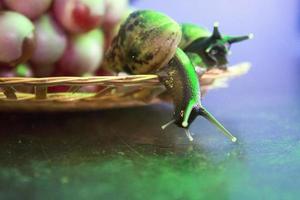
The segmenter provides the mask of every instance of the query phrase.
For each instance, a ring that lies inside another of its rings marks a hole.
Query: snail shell
[[[147,74],[155,71],[168,63],[174,55],[181,39],[181,29],[180,25],[168,16],[158,12],[147,10],[133,12],[121,26],[118,34],[113,41],[105,56],[104,67],[112,71],[118,72],[123,71],[132,74]]]

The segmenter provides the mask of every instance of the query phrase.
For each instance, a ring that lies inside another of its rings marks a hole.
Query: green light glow
[[[29,72],[29,68],[28,65],[24,64],[21,64],[17,66],[15,70],[16,71],[16,75],[21,77],[25,77],[28,76]]]

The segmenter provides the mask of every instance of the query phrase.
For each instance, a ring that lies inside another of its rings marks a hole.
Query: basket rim
[[[35,86],[43,86],[64,85],[81,85],[96,84],[94,85],[100,84],[104,84],[108,85],[111,84],[116,85],[120,84],[125,85],[133,85],[143,83],[154,85],[159,84],[158,76],[154,74],[149,74],[145,75],[137,75],[115,76],[93,76],[85,77],[69,76],[47,77],[38,78],[34,77],[0,77],[0,86],[16,86],[20,85]]]
[[[0,87],[11,86],[17,86],[21,85],[26,86],[46,86],[64,85],[68,86],[69,85],[73,86],[80,85],[107,85],[122,86],[139,85],[141,84],[153,86],[154,85],[161,85],[161,84],[158,78],[158,75],[154,74],[131,75],[127,75],[104,76],[89,76],[85,77],[75,76],[65,76],[43,77],[0,77]],[[209,73],[205,73],[201,75],[201,79],[207,79],[228,78],[236,76],[239,76],[246,73],[250,68],[251,64],[247,62],[244,62],[228,68],[225,72],[221,73],[217,69],[214,73],[214,70],[209,70]]]
[[[48,77],[38,78],[34,77],[0,77],[0,110],[35,110],[39,111],[78,110],[85,110],[124,107],[139,105],[146,105],[155,102],[169,101],[170,99],[164,94],[165,89],[159,79],[158,75],[154,74],[132,75],[120,74],[117,76],[96,76],[82,77],[70,76]],[[245,74],[250,68],[250,63],[241,63],[235,66],[232,66],[226,70],[209,70],[204,73],[199,73],[199,80],[201,84],[201,94],[204,95],[208,90],[213,89],[226,87],[229,79]],[[66,91],[53,91],[49,89],[53,86],[67,86]],[[95,86],[94,90],[88,90],[88,86]]]

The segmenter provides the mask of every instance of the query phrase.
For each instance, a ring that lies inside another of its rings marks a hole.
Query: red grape
[[[26,16],[31,19],[34,19],[38,17],[44,13],[50,6],[52,2],[52,0],[3,0],[3,1],[8,8],[15,11],[20,13]]]
[[[69,42],[67,49],[58,64],[60,72],[64,75],[83,75],[87,73],[92,73],[96,71],[102,60],[103,54],[103,35],[102,30],[96,29],[86,33],[72,36]]]
[[[97,92],[98,88],[98,86],[96,85],[86,85],[88,86],[84,86],[79,89],[78,92],[86,93],[90,93]]]
[[[35,22],[36,32],[36,48],[31,59],[31,62],[36,66],[40,66],[41,68],[45,66],[49,66],[52,65],[59,60],[59,59],[63,54],[66,48],[67,43],[67,39],[65,34],[61,28],[49,14],[46,14],[41,17]]]
[[[105,34],[105,50],[107,50],[111,43],[113,39],[117,34],[119,30],[120,26],[134,10],[132,8],[128,7],[122,11],[122,17],[119,12],[117,15],[120,17],[114,19],[113,21],[111,17],[108,16],[111,15],[107,13],[107,15],[102,26],[103,29]],[[116,21],[117,20],[119,21]]]
[[[20,64],[14,68],[8,66],[4,66],[0,67],[0,77],[17,77],[15,76],[22,77],[30,77],[32,76],[32,72],[29,65],[27,64]]]
[[[100,69],[99,67],[95,73],[96,76],[112,76],[115,74],[110,71],[108,71],[100,67]]]
[[[116,24],[118,24],[120,20],[121,20],[128,9],[128,0],[106,0],[105,3],[105,7],[106,9],[104,19],[104,26],[106,30],[114,28]]]
[[[46,77],[55,75],[56,65],[54,64],[38,64],[40,65],[34,64],[32,62],[32,67],[33,73],[35,77]]]
[[[48,87],[48,92],[51,93],[52,93],[67,92],[70,88],[70,86],[58,85],[56,86],[52,86]]]
[[[0,67],[0,77],[14,77],[15,75],[13,68],[9,67],[5,67],[4,66]]]
[[[56,17],[61,24],[69,31],[75,33],[80,33],[89,31],[97,27],[101,24],[103,16],[104,16],[105,10],[104,0],[55,0],[54,5],[54,12]]]
[[[13,66],[18,64],[24,62],[30,58],[35,47],[35,41],[34,26],[29,19],[19,13],[7,11],[2,11],[0,14],[0,65],[8,65]]]

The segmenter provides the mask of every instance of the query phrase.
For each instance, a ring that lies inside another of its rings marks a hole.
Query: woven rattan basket
[[[111,76],[77,77],[58,77],[36,78],[22,78],[18,77],[8,78],[0,78],[0,111],[67,111],[96,110],[110,108],[126,107],[150,104],[169,100],[168,96],[164,92],[164,87],[160,84],[156,75],[133,75]],[[243,63],[230,67],[225,71],[215,69],[208,71],[200,78],[202,94],[205,94],[207,90],[226,86],[229,79],[246,73],[250,67],[250,63]],[[48,89],[55,86],[63,86],[68,88],[63,92],[48,92]],[[98,88],[92,92],[83,89],[92,86]]]

